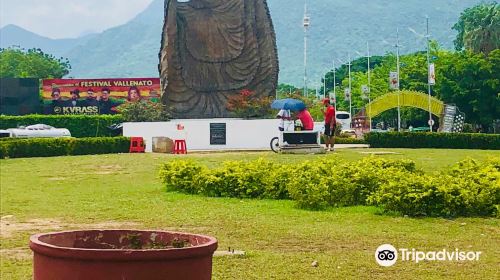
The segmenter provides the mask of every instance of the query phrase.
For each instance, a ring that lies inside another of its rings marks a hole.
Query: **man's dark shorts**
[[[330,128],[330,124],[325,124],[325,130],[324,134],[329,137],[330,137],[334,136],[335,130],[335,126],[334,124],[333,129]]]

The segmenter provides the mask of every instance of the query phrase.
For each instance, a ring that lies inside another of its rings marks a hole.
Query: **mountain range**
[[[348,60],[349,52],[352,59],[366,54],[367,42],[370,43],[371,54],[378,55],[395,51],[396,35],[398,28],[402,54],[425,49],[425,39],[423,35],[426,31],[425,17],[430,17],[430,37],[436,40],[445,48],[452,49],[456,33],[452,28],[464,9],[482,2],[482,0],[407,0],[403,1],[383,0],[314,0],[308,2],[307,12],[311,22],[308,32],[308,79],[312,85],[319,84],[323,74],[332,68],[334,61],[338,65]],[[72,71],[69,76],[78,78],[117,77],[153,77],[158,76],[157,66],[164,12],[163,0],[154,0],[149,7],[124,25],[108,29],[101,33],[70,39],[50,39],[13,25],[8,25],[0,29],[0,47],[17,46],[27,48],[35,47],[59,57],[68,57],[72,66]],[[268,0],[268,3],[276,33],[280,66],[280,82],[301,86],[303,82],[304,64],[304,30],[302,26],[305,5],[303,0]]]

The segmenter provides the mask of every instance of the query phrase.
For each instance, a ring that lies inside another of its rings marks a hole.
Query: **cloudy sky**
[[[134,17],[148,6],[154,0],[0,0],[0,27],[10,24],[14,24],[43,36],[54,38],[62,38],[77,37],[83,34],[102,31],[111,27],[125,23]]]

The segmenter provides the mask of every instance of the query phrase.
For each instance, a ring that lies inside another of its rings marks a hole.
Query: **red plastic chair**
[[[174,140],[174,154],[187,154],[187,148],[186,141],[184,140]]]
[[[145,152],[145,148],[144,139],[141,137],[131,137],[129,152],[132,153],[143,153]]]

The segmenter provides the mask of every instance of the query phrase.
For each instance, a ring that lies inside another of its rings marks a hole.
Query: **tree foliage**
[[[271,108],[272,98],[270,97],[259,97],[254,94],[256,93],[244,88],[238,95],[229,96],[226,107],[235,117],[246,118],[269,118],[274,116],[274,112]]]
[[[474,53],[470,51],[454,52],[441,49],[437,42],[431,42],[430,59],[436,66],[437,84],[432,87],[432,95],[448,104],[456,104],[460,110],[466,114],[466,121],[487,128],[500,116],[500,49],[494,50],[487,55],[480,53]],[[400,89],[427,92],[427,61],[426,52],[411,53],[400,57]],[[371,70],[371,89],[370,96],[372,100],[391,91],[389,87],[389,72],[397,70],[396,55],[389,53]],[[352,72],[352,99],[353,113],[355,114],[369,102],[363,95],[361,87],[368,84],[367,65],[365,64],[364,69]],[[425,126],[429,116],[427,112],[413,108],[402,108],[402,121],[405,126]],[[349,86],[348,77],[344,77],[337,88],[337,107],[341,110],[349,111],[349,103],[344,96],[344,89]],[[397,116],[396,110],[390,110],[377,117],[380,121],[395,123]],[[330,76],[327,76],[327,84],[333,84],[333,80],[329,80]]]
[[[490,3],[484,3],[465,10],[461,15],[460,19],[452,28],[458,32],[456,40],[454,41],[455,47],[458,51],[465,49],[478,53],[481,52],[487,54],[496,49],[500,48],[500,5],[494,1]]]
[[[71,66],[68,59],[61,58],[57,58],[52,55],[44,53],[41,49],[31,49],[27,50],[16,48],[8,48],[6,49],[0,49],[0,77],[5,78],[38,78],[42,79],[47,78],[61,78],[69,73]]]
[[[467,122],[481,125],[485,128],[491,125],[494,120],[500,119],[500,49],[496,49],[487,56],[481,53],[477,54],[468,51],[457,53],[447,53],[445,57],[439,59],[440,63],[437,67],[437,74],[441,81],[437,83],[436,88],[437,97],[449,104],[456,104],[466,115]]]
[[[149,101],[139,101],[137,102],[127,102],[119,106],[118,105],[118,110],[121,114],[125,122],[162,122],[170,120],[170,114],[169,114],[166,106],[162,104]]]

